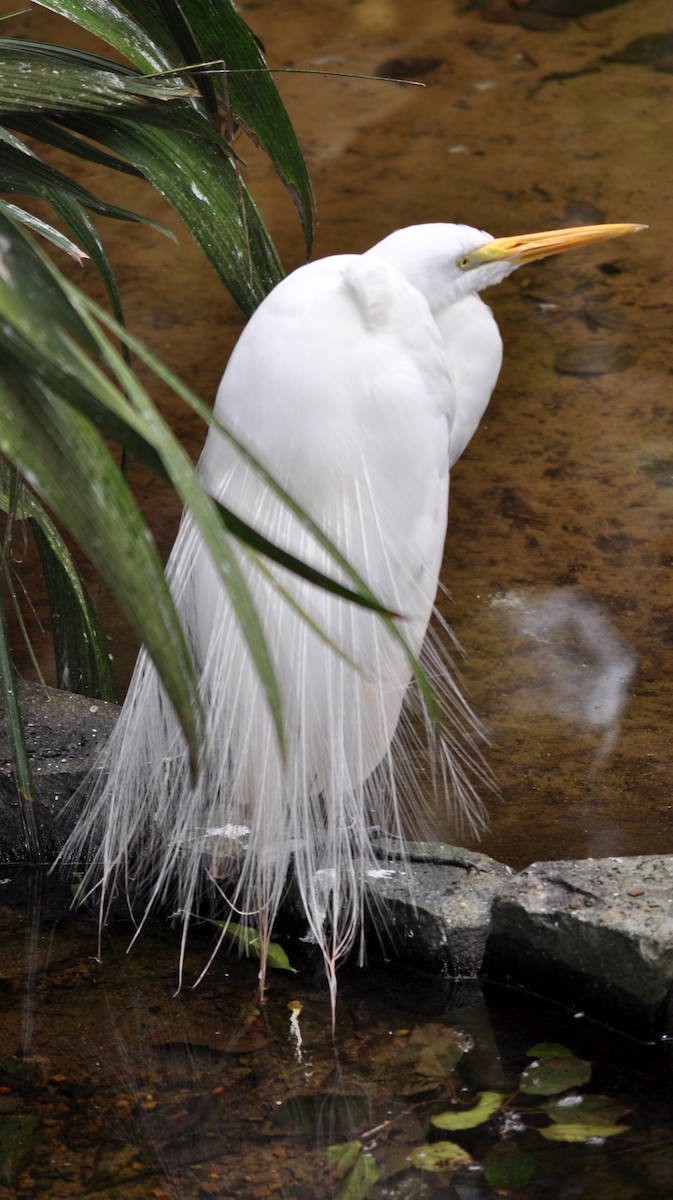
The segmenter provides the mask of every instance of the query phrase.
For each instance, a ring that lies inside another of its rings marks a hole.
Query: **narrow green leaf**
[[[0,698],[11,754],[25,840],[30,860],[36,863],[42,861],[41,839],[35,809],[36,797],[25,738],[16,678],[11,652],[4,600],[0,591]]]
[[[242,950],[259,959],[261,951],[261,939],[258,931],[253,928],[233,922],[224,921],[211,918],[205,918],[206,923],[224,930],[234,943]],[[275,969],[280,969],[295,973],[297,972],[292,967],[285,951],[279,943],[269,942],[267,949],[267,964]]]
[[[142,107],[151,101],[163,103],[193,95],[194,89],[182,82],[178,76],[146,77],[110,60],[102,67],[81,52],[74,61],[66,48],[0,38],[0,113],[16,112],[31,113],[43,111],[62,114],[72,111],[115,110]]]
[[[162,564],[129,491],[109,453],[88,420],[22,375],[13,377],[6,367],[0,378],[0,450],[17,465],[83,547],[108,584],[153,657],[181,723],[195,764],[198,757],[198,733],[201,711],[195,671],[164,576]],[[65,460],[69,465],[67,475],[62,468]]]
[[[28,507],[33,514],[29,519],[41,559],[48,597],[57,672],[57,686],[70,691],[113,701],[117,699],[107,643],[80,574],[63,540],[43,509],[34,500]]]
[[[210,138],[199,137],[180,129],[166,129],[148,125],[137,125],[116,116],[100,120],[93,117],[69,119],[70,127],[98,141],[114,153],[131,160],[176,211],[242,310],[249,316],[284,274],[275,249],[254,203],[222,145]]]
[[[133,67],[114,58],[96,54],[89,50],[83,50],[61,43],[52,43],[17,37],[2,37],[0,41],[0,47],[6,48],[20,59],[23,53],[40,56],[44,59],[56,59],[70,65],[105,71],[111,69],[131,76],[138,73]],[[92,7],[87,0],[80,0],[79,7],[84,11]],[[144,70],[140,74],[147,74]]]
[[[101,277],[113,312],[117,320],[123,325],[124,317],[121,298],[114,273],[102,241],[94,225],[82,207],[70,196],[61,192],[51,194],[51,205],[63,218],[82,246]]]
[[[221,60],[222,69],[210,75],[225,114],[229,114],[232,125],[242,124],[248,134],[269,156],[279,177],[291,196],[303,226],[308,253],[312,245],[312,218],[314,202],[309,176],[298,140],[256,39],[230,0],[222,0],[214,5],[211,0],[162,0],[163,14],[177,10],[188,33],[179,37],[180,24],[174,17],[170,23],[184,62],[193,63]],[[131,0],[130,7],[137,12],[145,0]],[[195,77],[205,91],[206,85],[199,71],[194,70]],[[209,88],[205,95],[209,109],[212,105]]]
[[[28,228],[37,233],[70,256],[76,262],[81,265],[88,256],[78,245],[58,230],[33,214],[13,204],[0,199],[0,210],[9,217],[20,222]]]
[[[78,137],[60,126],[48,116],[30,113],[30,115],[16,114],[8,114],[5,119],[7,125],[26,136],[88,161],[137,177],[142,174],[130,163],[107,153],[86,140]]]
[[[158,0],[157,7],[161,15],[162,25],[169,34],[175,48],[174,59],[187,64],[195,64],[203,62],[209,57],[207,52],[202,51],[191,27],[191,23],[194,17],[194,6],[190,4],[189,15],[176,0]],[[211,121],[216,127],[219,123],[217,92],[208,74],[198,72],[196,81],[207,112]],[[211,22],[216,22],[220,5],[211,3],[210,10]],[[146,4],[140,12],[141,19],[146,20]],[[133,0],[127,0],[128,7],[133,13],[134,9]],[[166,45],[166,36],[164,32],[163,38]]]
[[[50,200],[52,193],[59,191],[70,196],[80,204],[102,215],[144,224],[172,238],[172,233],[149,219],[117,206],[105,203],[87,189],[71,180],[61,172],[43,162],[34,155],[21,150],[3,140],[0,144],[0,175],[4,192],[22,194]]]
[[[52,520],[37,499],[23,485],[17,502],[21,519],[29,522],[43,563],[50,600],[50,612],[54,634],[59,686],[108,700],[116,700],[116,695],[108,648],[92,604],[72,555]],[[0,509],[11,515],[14,504],[11,489],[4,485],[0,474]]]
[[[88,0],[35,0],[36,4],[48,10],[66,17],[115,48],[134,65],[145,71],[160,71],[178,65],[161,45],[160,36],[167,33],[164,23],[157,19],[157,9],[152,0],[144,0],[141,20],[135,20],[127,8],[110,0],[93,4]]]

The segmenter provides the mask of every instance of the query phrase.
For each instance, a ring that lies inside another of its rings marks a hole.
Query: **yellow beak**
[[[590,225],[494,239],[460,259],[459,266],[466,271],[495,261],[510,260],[516,266],[588,244],[622,236],[648,228],[645,224],[613,224]]]

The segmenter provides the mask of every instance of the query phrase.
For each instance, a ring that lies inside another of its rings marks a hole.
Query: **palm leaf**
[[[195,69],[193,77],[205,101],[205,111],[215,118],[217,100],[224,108],[227,125],[242,124],[250,135],[268,154],[280,178],[288,190],[301,218],[308,251],[312,242],[313,197],[307,169],[299,144],[256,39],[229,0],[181,0],[127,0],[126,5],[110,2],[93,5],[84,0],[38,0],[44,7],[69,18],[115,48],[131,63],[144,72],[170,72],[180,67],[186,76],[196,64],[217,60],[222,63],[223,73],[213,84]]]

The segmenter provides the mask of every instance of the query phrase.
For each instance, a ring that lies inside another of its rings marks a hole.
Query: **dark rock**
[[[63,807],[83,780],[114,726],[119,710],[118,705],[32,684],[21,684],[20,693],[29,756],[37,798],[37,814],[45,860],[52,862],[74,823],[76,814],[62,813]],[[27,854],[17,792],[14,781],[10,749],[4,724],[0,723],[0,863],[26,862]]]
[[[375,935],[380,938],[384,949],[406,961],[456,977],[472,980],[478,975],[484,954],[493,898],[511,874],[508,868],[485,855],[442,844],[414,843],[408,847],[409,859],[404,861],[382,854],[381,868],[368,871],[366,878],[366,896],[377,929],[368,939],[373,946]]]
[[[483,973],[488,978],[536,991],[643,1040],[673,1033],[671,996],[673,988],[673,856],[643,856],[535,864],[504,884],[493,905]]]

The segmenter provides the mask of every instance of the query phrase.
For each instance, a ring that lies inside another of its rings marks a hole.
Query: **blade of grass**
[[[0,693],[6,729],[11,752],[24,835],[29,859],[36,863],[41,862],[43,857],[40,832],[37,820],[35,791],[25,738],[16,678],[10,650],[9,635],[4,600],[0,591]]]
[[[5,368],[0,378],[1,447],[68,528],[105,579],[154,660],[185,733],[195,770],[198,762],[201,706],[194,666],[164,576],[162,564],[125,481],[91,423],[57,397],[37,387],[20,372],[13,374]]]
[[[12,468],[0,473],[0,509],[11,519],[27,522],[33,533],[44,568],[44,574],[48,592],[57,666],[58,686],[107,700],[116,700],[116,692],[107,644],[78,568],[64,540],[46,511],[33,494],[19,480],[17,497],[15,486],[16,471]],[[7,584],[32,660],[36,664],[12,581],[7,570]],[[8,546],[6,546],[5,559],[8,568]]]
[[[62,537],[42,507],[33,497],[26,497],[24,504],[42,563],[48,593],[57,671],[58,687],[86,695],[113,701],[117,699],[108,646],[94,608],[77,567]]]

